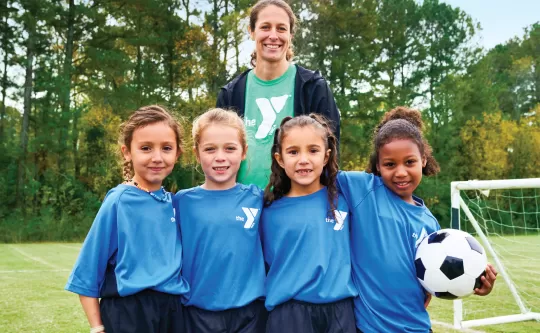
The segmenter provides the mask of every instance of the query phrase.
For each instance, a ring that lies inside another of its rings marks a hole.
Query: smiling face
[[[132,161],[133,165],[134,174],[133,178],[140,186],[152,191],[158,190],[161,186],[163,179],[171,173],[175,163],[180,154],[175,133],[171,127],[165,122],[159,122],[140,127],[134,130],[131,143],[129,148],[124,145],[121,148],[126,161]]]
[[[228,126],[213,124],[205,128],[201,133],[199,141],[195,153],[205,175],[205,182],[201,187],[211,190],[223,190],[231,188],[236,185],[236,178],[241,162],[245,159],[247,148],[242,146],[238,129]]]
[[[385,185],[405,201],[409,203],[414,204],[412,197],[414,191],[420,183],[422,178],[422,168],[426,165],[426,161],[421,154],[418,146],[413,140],[407,139],[395,139],[381,146],[378,152],[378,161],[377,168]]]
[[[327,149],[320,130],[310,126],[294,127],[287,131],[282,140],[281,145],[281,153],[276,153],[274,157],[280,166],[284,169],[286,174],[291,179],[291,189],[287,196],[298,196],[311,194],[321,189],[323,186],[320,181],[320,178],[327,161],[331,150]]]
[[[270,5],[260,11],[257,18],[254,29],[250,29],[250,35],[256,44],[257,60],[258,65],[264,62],[279,63],[287,63],[286,55],[291,43],[292,35],[290,29],[291,23],[287,12],[283,9],[274,5]]]

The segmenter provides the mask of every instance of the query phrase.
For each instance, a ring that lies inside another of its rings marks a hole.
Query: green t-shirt
[[[245,184],[254,184],[262,188],[268,184],[271,171],[271,148],[273,143],[275,130],[279,125],[285,116],[294,116],[294,95],[296,68],[292,63],[283,75],[273,80],[265,81],[257,78],[253,70],[248,73],[246,88],[245,112],[244,119],[247,134],[248,150],[246,159],[241,165],[238,175],[238,182]]]

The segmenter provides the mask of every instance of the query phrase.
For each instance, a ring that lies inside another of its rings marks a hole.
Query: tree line
[[[84,237],[107,190],[122,181],[117,143],[118,125],[139,106],[155,103],[165,105],[184,122],[188,139],[190,121],[214,105],[220,86],[249,67],[249,59],[245,59],[248,9],[254,1],[239,0],[106,0],[100,1],[0,0],[0,136],[3,153],[0,157],[0,241],[72,240]],[[436,0],[291,0],[291,5],[300,18],[299,29],[294,37],[295,62],[320,71],[330,84],[342,115],[341,152],[341,169],[360,170],[366,168],[373,128],[384,112],[398,105],[408,105],[422,110],[427,126],[427,136],[443,172],[433,179],[425,178],[419,192],[444,227],[449,225],[450,203],[449,182],[457,180],[537,177],[540,152],[540,22],[524,28],[524,33],[487,51],[474,43],[481,28],[464,10]],[[186,148],[186,154],[164,185],[172,191],[200,184],[202,177],[195,167],[193,157]]]

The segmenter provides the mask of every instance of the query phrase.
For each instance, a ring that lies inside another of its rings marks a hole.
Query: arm
[[[337,139],[338,145],[340,141],[340,113],[331,90],[328,84],[325,80],[318,80],[316,88],[313,94],[315,98],[317,98],[316,102],[312,106],[314,112],[321,114],[331,121],[334,128],[334,133]]]
[[[84,311],[86,315],[91,328],[97,327],[103,325],[101,318],[99,303],[98,299],[90,297],[80,295],[80,301]]]
[[[65,289],[80,295],[98,299],[100,296],[100,287],[104,279],[108,261],[118,248],[117,225],[117,203],[121,193],[112,191],[106,196],[84,242],[76,262],[70,275],[67,283]]]
[[[424,290],[425,294],[424,307],[425,308],[427,309],[428,305],[429,305],[432,298],[432,295],[428,292]]]

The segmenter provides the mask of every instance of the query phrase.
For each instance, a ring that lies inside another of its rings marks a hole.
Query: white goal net
[[[479,326],[536,320],[528,325],[537,325],[540,332],[540,178],[529,179],[452,182],[452,228],[464,230],[475,236],[481,242],[487,251],[489,262],[493,264],[499,273],[495,287],[491,294],[485,297],[472,296],[464,299],[454,301],[454,327],[458,329]]]

